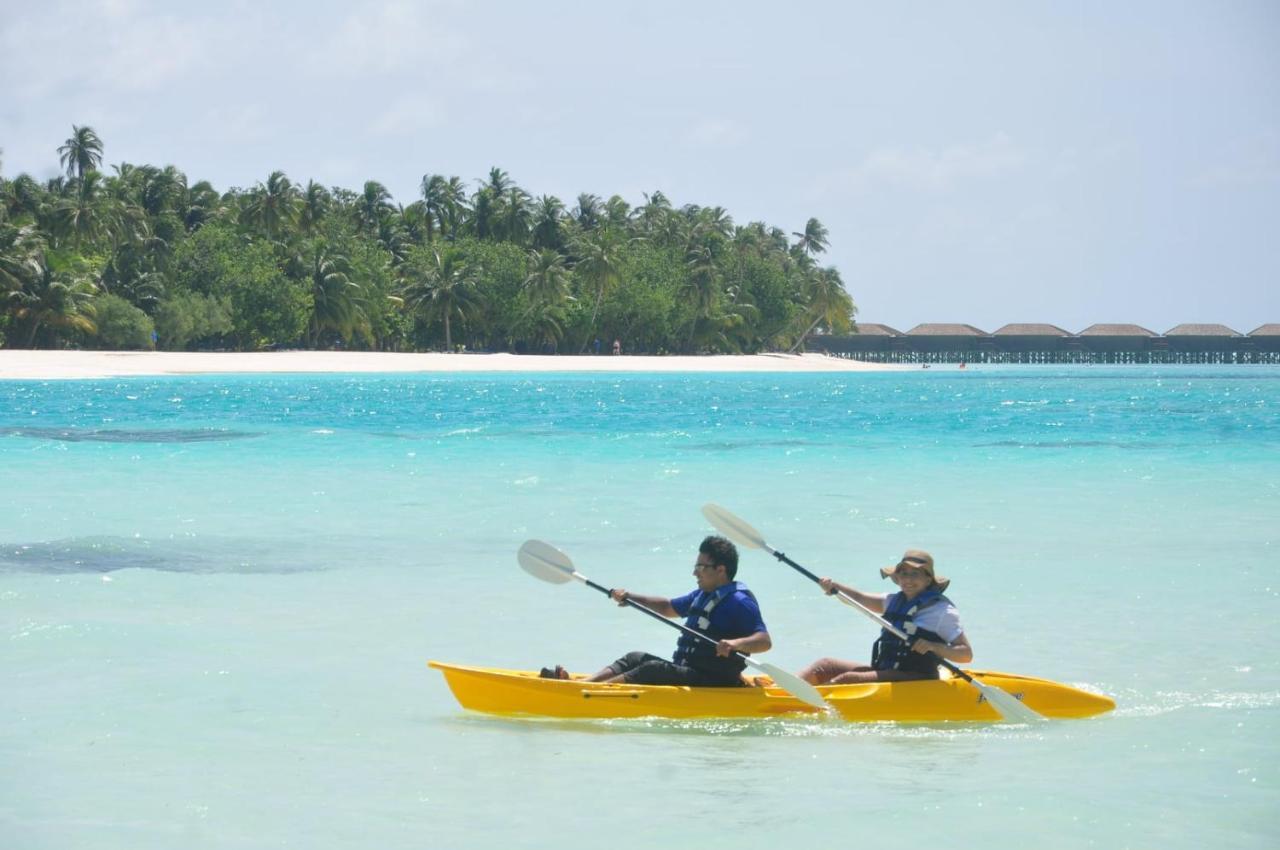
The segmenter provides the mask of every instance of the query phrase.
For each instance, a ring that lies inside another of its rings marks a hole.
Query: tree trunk
[[[808,336],[817,326],[822,321],[822,317],[820,314],[810,325],[787,353],[795,353],[801,347]]]
[[[597,295],[594,306],[591,320],[588,331],[581,348],[578,354],[583,354],[586,350],[591,340],[595,325],[603,293],[603,285],[597,289]]]
[[[450,315],[447,310],[444,314],[444,321],[446,337],[446,352],[452,352]]]
[[[39,327],[43,323],[39,320],[34,321],[26,342],[26,348],[30,349],[34,349],[35,340]]]

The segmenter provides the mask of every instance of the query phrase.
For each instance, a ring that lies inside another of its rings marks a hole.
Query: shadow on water
[[[39,427],[8,427],[0,429],[0,436],[11,436],[72,442],[145,443],[187,443],[225,441],[258,437],[261,433],[220,429],[90,429]]]
[[[24,572],[57,575],[64,574],[101,574],[127,569],[140,569],[197,574],[271,574],[309,572],[321,569],[314,565],[282,562],[278,552],[244,543],[229,544],[217,552],[199,551],[173,546],[158,546],[147,540],[106,536],[95,536],[26,543],[0,543],[0,573]]]

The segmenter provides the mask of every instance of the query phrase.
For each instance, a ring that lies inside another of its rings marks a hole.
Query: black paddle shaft
[[[628,606],[648,615],[653,618],[684,633],[716,646],[716,641],[706,635],[684,625],[673,621],[644,605],[627,598],[624,602]],[[582,578],[586,585],[608,596],[612,596],[612,590],[584,577]],[[748,661],[746,654],[735,651],[731,654]]]
[[[943,658],[931,650],[925,655],[945,667],[951,672],[970,683],[974,681],[971,676],[948,660]],[[819,577],[791,559],[782,552],[773,549],[774,557],[792,567],[815,583],[820,584]],[[919,636],[909,636],[909,646],[919,639]]]

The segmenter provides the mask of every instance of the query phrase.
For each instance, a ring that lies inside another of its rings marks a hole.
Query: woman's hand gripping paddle
[[[568,556],[550,544],[537,540],[528,540],[518,549],[518,562],[523,569],[535,577],[553,584],[563,584],[575,579],[607,596],[611,594],[609,589],[592,581],[577,571]],[[756,661],[746,654],[735,652],[746,664],[770,676],[777,687],[790,693],[813,707],[825,710],[829,707],[814,686],[777,666]],[[671,620],[633,600],[627,599],[625,604],[640,611],[665,624],[701,640],[714,644],[714,640],[684,625]]]

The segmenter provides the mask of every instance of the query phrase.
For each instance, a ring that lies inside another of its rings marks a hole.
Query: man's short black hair
[[[714,564],[725,566],[728,579],[734,580],[738,567],[738,553],[734,543],[721,536],[713,535],[705,538],[699,546],[699,552],[710,557]]]

